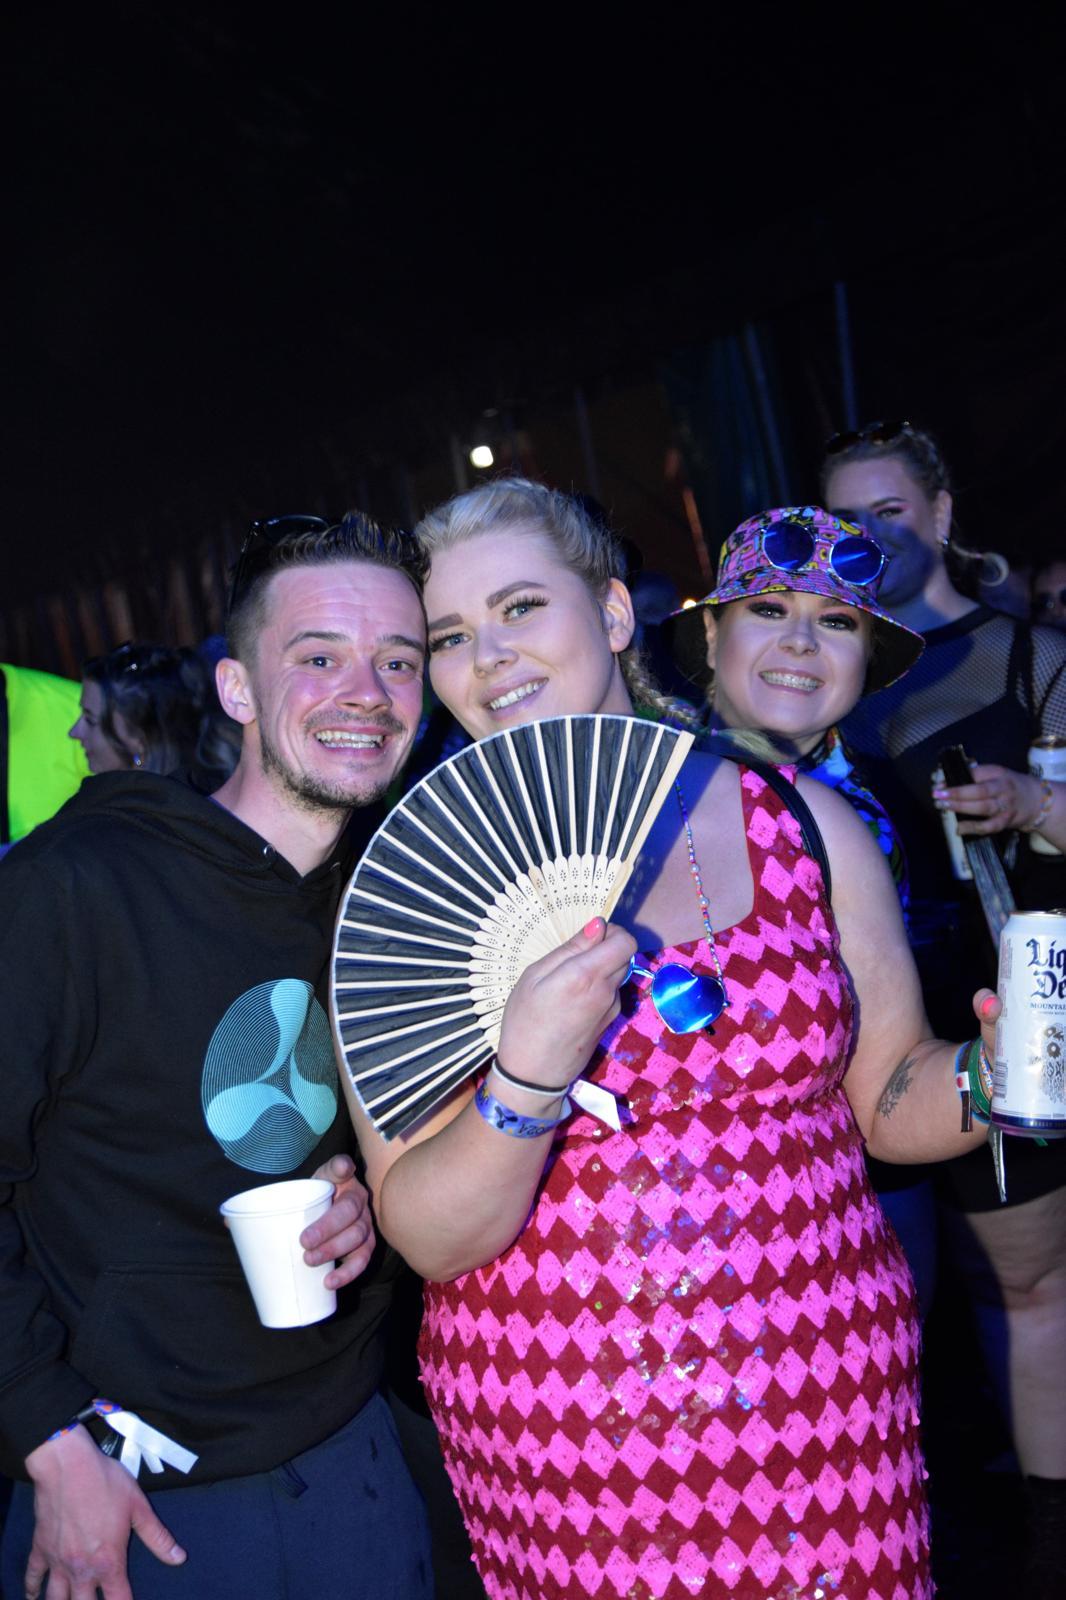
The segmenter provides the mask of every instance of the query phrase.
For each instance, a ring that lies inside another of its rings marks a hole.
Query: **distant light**
[[[685,598],[682,602],[682,609],[689,609],[695,607],[700,603],[697,599],[691,598]]]
[[[494,457],[492,449],[487,445],[476,445],[470,452],[469,458],[473,466],[480,469],[486,469],[492,467],[494,463]]]

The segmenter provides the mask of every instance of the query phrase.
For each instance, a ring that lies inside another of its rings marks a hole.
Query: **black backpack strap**
[[[739,765],[743,765],[760,777],[775,792],[799,823],[805,851],[820,867],[827,899],[831,901],[832,889],[831,869],[822,834],[809,806],[794,784],[776,767],[753,755],[727,746],[725,742],[715,739],[710,752]]]
[[[1035,667],[1032,631],[1028,624],[1015,620],[1012,642],[1008,660],[1006,690],[1009,696],[1025,705],[1029,722],[1029,743],[1037,736],[1040,732],[1035,680]]]

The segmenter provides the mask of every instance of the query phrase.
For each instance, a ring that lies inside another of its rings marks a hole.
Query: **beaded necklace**
[[[677,963],[666,963],[653,973],[632,959],[627,977],[637,975],[650,980],[650,996],[661,1021],[673,1033],[692,1033],[708,1028],[730,1004],[698,863],[688,814],[680,784],[675,779],[675,787],[686,836],[690,866],[705,927],[706,939],[715,967],[715,976],[696,974],[690,968]]]
[[[703,888],[701,873],[695,850],[692,830],[686,805],[679,781],[674,784],[686,837],[689,863],[704,924],[707,944],[714,963],[717,980],[722,986],[723,1006],[727,1008],[730,1004],[725,984],[724,974],[717,948],[710,916],[709,904]]]

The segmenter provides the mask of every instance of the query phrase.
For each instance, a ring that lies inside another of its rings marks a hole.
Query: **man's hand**
[[[104,1455],[84,1428],[78,1427],[66,1436],[40,1444],[26,1459],[26,1467],[35,1489],[35,1532],[25,1576],[25,1600],[37,1600],[48,1573],[47,1600],[94,1600],[98,1588],[106,1600],[133,1600],[127,1576],[127,1551],[131,1530],[137,1534],[152,1554],[165,1564],[180,1565],[187,1555],[153,1511],[144,1493],[120,1462]]]
[[[313,1176],[333,1182],[336,1190],[331,1207],[325,1214],[306,1228],[300,1237],[307,1264],[312,1266],[336,1259],[337,1264],[324,1280],[327,1289],[339,1289],[353,1282],[368,1266],[375,1246],[375,1236],[367,1190],[356,1180],[354,1163],[351,1157],[339,1153],[322,1165]]]

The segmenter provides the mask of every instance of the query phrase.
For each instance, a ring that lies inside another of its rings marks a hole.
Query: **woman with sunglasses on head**
[[[840,791],[865,823],[885,855],[906,917],[909,888],[904,854],[889,815],[868,787],[840,733],[839,724],[864,694],[881,689],[907,671],[921,652],[921,639],[888,616],[877,601],[886,563],[882,549],[859,528],[836,520],[814,507],[773,510],[739,525],[723,547],[716,588],[700,602],[675,614],[669,631],[682,670],[705,686],[712,726],[727,736],[740,729],[742,744]],[[936,1223],[932,1189],[926,1169],[870,1161],[870,1179],[907,1253],[923,1318],[930,1307],[934,1287]],[[819,539],[831,558],[828,566],[811,560]],[[752,540],[761,540],[761,565],[752,562]]]
[[[236,762],[239,749],[229,732],[229,720],[222,712],[205,662],[193,650],[127,642],[106,654],[91,658],[84,665],[79,717],[68,734],[83,745],[91,773],[133,769],[162,774],[189,775],[205,793],[221,785]]]
[[[1000,849],[1016,900],[1023,909],[1066,905],[1064,860],[1031,851],[1034,831],[1061,849],[1066,845],[1066,784],[1041,781],[1027,772],[1027,753],[1038,737],[1066,735],[1066,641],[1055,631],[998,614],[964,594],[966,560],[953,537],[951,484],[943,455],[932,435],[902,422],[876,424],[830,441],[821,472],[825,501],[837,514],[861,522],[892,555],[879,599],[895,618],[923,632],[926,652],[907,678],[857,706],[844,728],[902,836],[914,887],[909,929],[928,1013],[936,1030],[949,1036],[968,1012],[967,973],[994,981],[995,956],[972,885],[956,878],[942,822],[946,807],[956,814],[959,833],[991,835]],[[1032,1582],[1059,1585],[1066,1540],[1066,1381],[1060,1357],[1066,1339],[1066,1142],[1007,1141],[1007,1205],[1001,1206],[992,1164],[983,1153],[942,1167],[935,1178],[954,1255],[969,1285],[988,1366],[1012,1430],[1032,1521]],[[936,779],[940,750],[960,743],[974,762],[973,783],[952,790]]]
[[[930,434],[903,422],[878,424],[830,439],[821,473],[823,497],[834,513],[858,522],[882,544],[890,560],[881,594],[882,605],[899,621],[922,632],[927,647],[919,670],[890,694],[862,707],[848,725],[855,747],[882,763],[898,803],[889,805],[910,847],[906,817],[916,821],[912,870],[921,862],[926,893],[941,885],[950,893],[946,852],[929,850],[918,813],[931,817],[932,775],[941,746],[962,741],[975,761],[974,783],[954,789],[936,784],[935,799],[956,814],[961,834],[1026,835],[1037,832],[1060,849],[1066,847],[1066,783],[1048,784],[1027,772],[1027,750],[1037,736],[1066,736],[1066,644],[1050,630],[1030,628],[979,603],[957,586],[974,580],[967,570],[982,559],[953,539],[951,478],[939,446]]]
[[[717,587],[701,601],[675,614],[673,639],[696,677],[706,679],[712,726],[755,731],[769,736],[768,749],[792,760],[800,772],[814,775],[843,793],[870,828],[888,860],[905,912],[908,896],[905,861],[888,814],[862,782],[840,736],[839,723],[862,696],[902,677],[922,651],[921,638],[895,621],[876,602],[887,561],[883,549],[858,527],[838,521],[816,507],[771,510],[738,526],[723,548]],[[748,566],[736,580],[727,577],[738,561],[750,563],[752,538],[761,538],[762,578]],[[824,567],[813,557],[820,540],[830,556]],[[747,659],[754,650],[762,664],[757,672],[750,671]],[[742,606],[750,593],[768,597]]]
[[[947,1156],[980,1143],[981,1128],[962,1134],[955,1072],[968,1091],[981,1051],[930,1040],[890,876],[880,851],[851,809],[822,785],[800,781],[832,864],[833,903],[790,806],[756,771],[698,752],[655,822],[613,926],[598,920],[520,976],[504,1012],[498,1054],[480,1084],[467,1084],[408,1134],[385,1143],[351,1097],[381,1231],[428,1281],[421,1353],[424,1383],[485,1586],[492,1600],[556,1600],[609,1591],[672,1600],[695,1593],[746,1600],[832,1589],[870,1599],[931,1594],[917,1414],[917,1328],[909,1270],[864,1176],[863,1139],[894,1160]],[[633,713],[650,695],[629,647],[634,623],[616,541],[568,497],[522,480],[503,480],[463,495],[426,517],[416,531],[431,563],[425,589],[434,690],[474,738],[560,714]],[[622,1102],[622,1126],[612,1129],[583,1109],[593,1085]],[[686,1016],[672,988],[677,969],[703,1014]],[[737,555],[736,581],[762,560],[755,543]],[[818,528],[810,559],[828,562],[833,542]],[[986,1042],[998,1006],[983,997]]]

